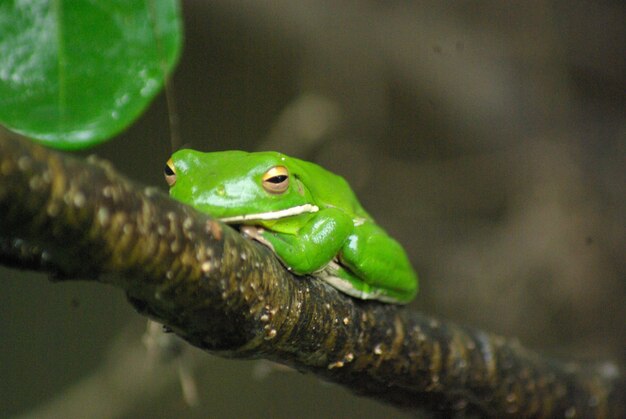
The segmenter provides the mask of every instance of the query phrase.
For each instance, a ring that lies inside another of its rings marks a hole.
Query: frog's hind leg
[[[356,277],[368,287],[369,298],[374,298],[382,301],[400,303],[407,303],[411,301],[417,292],[417,277],[402,246],[396,241],[385,233],[380,227],[372,223],[365,223],[356,227],[353,234],[349,237],[339,256],[339,263],[348,269],[349,273]]]

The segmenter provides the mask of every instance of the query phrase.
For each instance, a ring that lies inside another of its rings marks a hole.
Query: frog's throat
[[[319,211],[319,207],[311,204],[305,204],[303,205],[297,206],[281,210],[254,214],[247,214],[236,216],[221,218],[219,219],[225,223],[239,223],[247,221],[270,220],[274,220],[301,214],[306,213],[314,213]]]

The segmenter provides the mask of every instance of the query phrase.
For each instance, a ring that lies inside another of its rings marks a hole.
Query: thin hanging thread
[[[182,142],[180,134],[179,120],[174,91],[173,82],[167,76],[167,64],[160,34],[157,24],[155,0],[146,0],[146,7],[149,12],[152,25],[151,25],[157,49],[157,53],[163,77],[167,111],[168,113],[168,121],[172,153],[182,147]]]

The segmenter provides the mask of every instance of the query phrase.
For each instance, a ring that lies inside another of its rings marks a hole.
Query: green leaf
[[[139,116],[162,86],[164,76],[172,70],[180,53],[182,38],[178,0],[0,0],[0,122],[15,131],[57,148],[66,149],[84,148],[107,139],[124,129]]]

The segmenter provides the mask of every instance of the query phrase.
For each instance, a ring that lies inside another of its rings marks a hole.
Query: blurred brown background
[[[530,348],[564,359],[626,362],[625,168],[626,140],[626,4],[619,1],[442,2],[438,1],[188,1],[183,2],[187,44],[173,83],[182,140],[188,146],[203,150],[244,149],[275,149],[316,162],[346,177],[368,211],[404,245],[421,277],[421,291],[412,308],[518,339]],[[106,384],[99,400],[86,400],[75,392],[101,381],[134,347],[140,360],[144,320],[132,311],[119,291],[88,283],[50,283],[42,276],[1,269],[3,291],[0,297],[0,417],[25,414],[39,407],[36,416],[70,411],[64,403],[78,405],[92,417],[163,417],[408,417],[396,410],[350,395],[347,391],[297,373],[277,372],[255,362],[225,360],[191,351],[201,403],[195,408],[186,407],[171,365],[156,369],[171,377],[155,389],[137,379],[137,394],[130,398]],[[113,161],[119,170],[142,183],[163,186],[162,167],[171,150],[165,101],[161,96],[144,116],[122,136],[90,152]],[[141,376],[129,366],[120,369],[129,376]]]

